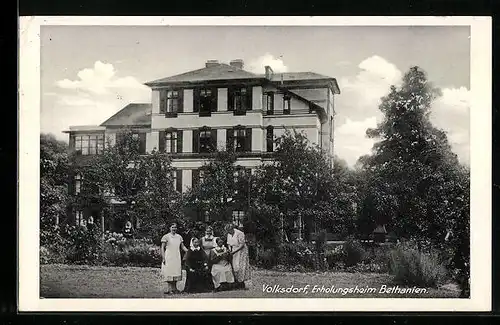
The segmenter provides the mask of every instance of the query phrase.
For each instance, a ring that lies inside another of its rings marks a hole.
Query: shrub
[[[295,267],[298,265],[300,265],[306,269],[314,269],[316,264],[315,257],[316,259],[317,255],[313,253],[314,247],[311,245],[301,241],[295,241],[297,242],[287,243],[281,244],[278,249],[278,254],[280,258],[280,263],[287,267]]]
[[[69,262],[77,264],[95,264],[99,262],[101,250],[102,249],[100,232],[96,228],[73,227],[69,232],[69,246],[66,258]]]
[[[340,245],[336,245],[335,248],[326,251],[325,256],[327,264],[330,269],[338,269],[343,264],[345,259],[344,255],[345,255],[343,247]]]
[[[344,254],[344,262],[347,267],[353,266],[361,262],[364,257],[366,254],[366,252],[362,246],[362,244],[358,241],[352,238],[348,238],[344,244],[343,246]]]
[[[390,271],[393,275],[396,282],[408,285],[412,285],[426,287],[436,287],[444,281],[446,277],[446,269],[444,263],[439,259],[439,255],[435,252],[422,252],[410,245],[402,244],[393,249],[390,254]]]
[[[277,263],[276,254],[277,253],[275,249],[272,249],[269,248],[265,249],[259,249],[258,253],[257,254],[257,264],[262,267],[266,269],[270,269],[274,267]]]
[[[369,265],[373,272],[379,272],[384,273],[389,271],[390,267],[390,262],[391,258],[390,256],[391,246],[383,244],[381,245],[377,245],[365,250],[365,254],[363,258],[363,263]]]

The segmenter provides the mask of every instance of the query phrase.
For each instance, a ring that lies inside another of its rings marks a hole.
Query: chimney
[[[274,77],[273,76],[274,73],[271,67],[269,66],[265,66],[265,77],[270,80]]]
[[[219,64],[218,60],[208,60],[205,65],[206,67],[207,68],[219,65]]]
[[[230,65],[239,69],[243,69],[244,65],[244,61],[240,59],[237,59],[230,61]]]

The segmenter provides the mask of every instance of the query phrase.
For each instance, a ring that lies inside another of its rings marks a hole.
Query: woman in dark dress
[[[213,286],[210,273],[209,272],[208,259],[200,244],[200,240],[194,237],[191,241],[191,246],[185,257],[185,262],[187,274],[186,285],[184,291],[190,293],[195,293],[211,291]]]

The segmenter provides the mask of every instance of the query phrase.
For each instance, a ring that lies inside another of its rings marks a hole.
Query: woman
[[[191,246],[185,257],[187,273],[187,277],[186,281],[185,292],[194,293],[204,292],[208,291],[212,289],[207,257],[203,250],[201,249],[200,244],[200,240],[194,237],[191,241]]]
[[[251,277],[249,259],[248,248],[245,241],[245,236],[243,232],[235,228],[232,224],[228,224],[225,228],[227,235],[227,244],[228,244],[231,256],[231,261],[233,270],[235,277],[236,283],[236,287],[243,289],[245,288],[245,281],[249,281]]]
[[[205,231],[205,236],[202,237],[201,241],[201,245],[203,250],[207,256],[208,257],[210,253],[210,252],[215,246],[215,239],[213,235],[213,228],[209,226],[208,226]]]
[[[223,240],[218,237],[214,239],[215,243],[214,248],[210,252],[209,259],[211,266],[211,273],[215,291],[217,292],[235,282],[234,276],[231,268],[230,259],[230,254],[226,247],[223,244]]]
[[[162,259],[161,272],[163,276],[163,280],[167,283],[165,294],[179,293],[176,287],[176,282],[182,280],[181,254],[180,249],[186,252],[188,251],[183,242],[182,236],[177,233],[177,224],[173,222],[170,226],[170,232],[163,236],[161,240],[161,253]]]

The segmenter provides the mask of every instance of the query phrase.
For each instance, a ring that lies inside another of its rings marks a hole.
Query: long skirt
[[[244,247],[233,255],[232,262],[236,282],[242,282],[249,281],[251,278],[250,264],[249,261],[248,246],[245,245]]]
[[[212,265],[211,276],[212,274],[212,279],[214,286],[216,289],[220,287],[221,283],[234,283],[235,281],[233,273],[229,264],[230,263],[224,262],[226,263],[219,263]]]
[[[209,272],[204,270],[196,270],[193,272],[187,272],[187,277],[184,292],[195,293],[206,292],[212,290],[213,286],[211,280]]]

